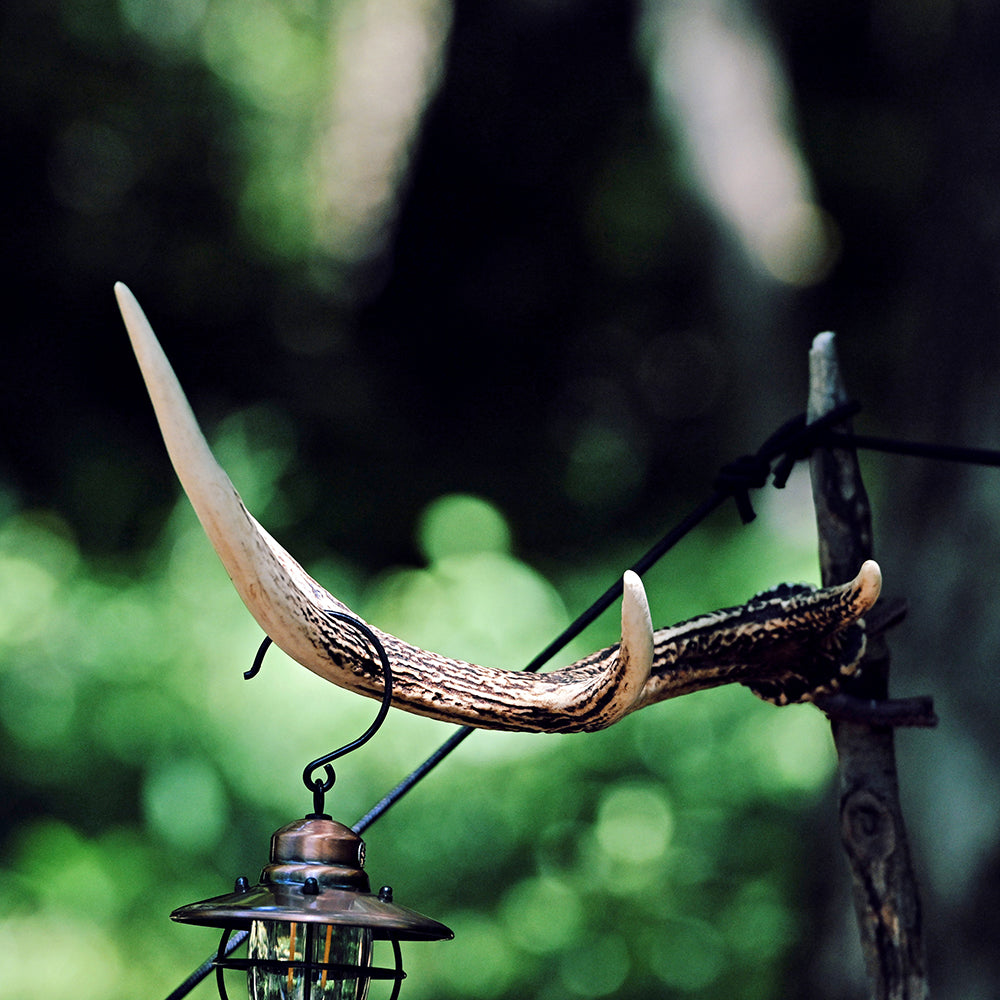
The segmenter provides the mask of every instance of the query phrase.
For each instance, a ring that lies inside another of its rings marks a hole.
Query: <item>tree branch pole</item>
[[[840,820],[841,837],[852,874],[854,902],[872,1000],[924,1000],[928,995],[919,895],[899,801],[892,726],[834,719],[830,722],[839,762]],[[854,448],[816,449],[811,459],[811,478],[818,528],[822,581],[826,587],[852,578],[863,561],[873,556],[871,513]],[[810,355],[810,386],[807,416],[810,423],[846,400],[832,332],[816,336]],[[888,697],[889,650],[882,632],[871,633],[859,673],[842,685],[848,695],[881,701]]]

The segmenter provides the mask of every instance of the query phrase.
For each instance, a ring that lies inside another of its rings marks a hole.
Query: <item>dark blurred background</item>
[[[0,92],[6,198],[0,430],[0,900],[0,997],[164,995],[215,945],[165,920],[174,905],[225,890],[238,868],[255,873],[271,830],[308,805],[295,768],[369,711],[285,663],[270,664],[257,689],[239,687],[257,637],[179,495],[113,301],[112,283],[125,280],[144,306],[220,456],[253,511],[307,567],[376,623],[518,667],[708,490],[717,469],[805,407],[808,344],[818,331],[835,329],[848,388],[863,404],[858,430],[938,443],[1000,448],[1000,9],[976,0],[807,4],[737,0],[337,0],[8,0],[0,14]],[[836,839],[831,749],[818,712],[772,709],[738,689],[694,696],[590,738],[482,737],[481,751],[466,748],[370,833],[387,869],[420,871],[405,902],[456,924],[457,941],[415,958],[407,996],[855,997],[864,990]],[[992,674],[1000,640],[995,566],[1000,520],[996,471],[866,454],[886,591],[909,599],[910,618],[893,636],[896,694],[933,693],[942,720],[938,731],[900,734],[901,782],[924,895],[932,989],[939,998],[994,998],[1000,990],[1000,725]],[[760,499],[761,518],[746,530],[728,508],[647,580],[657,624],[733,602],[786,578],[818,579],[807,489],[801,477]],[[368,784],[343,791],[347,823],[448,733],[446,728],[404,719],[367,762]],[[577,652],[614,639],[614,615]],[[305,697],[319,705],[306,723],[290,709]]]

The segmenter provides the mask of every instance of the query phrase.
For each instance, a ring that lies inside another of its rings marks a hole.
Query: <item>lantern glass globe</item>
[[[297,921],[284,922],[255,920],[251,924],[248,946],[250,965],[247,975],[249,997],[253,1000],[364,1000],[368,991],[368,978],[357,974],[370,967],[372,958],[372,933],[368,928]],[[354,968],[353,974],[345,975],[346,968],[341,971],[330,966]],[[283,968],[286,963],[302,963]]]

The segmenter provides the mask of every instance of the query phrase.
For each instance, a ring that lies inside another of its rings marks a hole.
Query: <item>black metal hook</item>
[[[383,723],[391,705],[393,678],[389,660],[383,644],[371,628],[359,619],[347,613],[325,609],[324,614],[329,618],[341,621],[352,628],[368,641],[375,650],[381,663],[384,679],[384,690],[379,710],[374,721],[361,736],[338,749],[311,761],[303,770],[303,782],[313,795],[314,810],[308,818],[329,818],[323,809],[325,795],[334,785],[336,778],[331,762],[357,749],[373,737]],[[250,669],[243,674],[248,681],[259,673],[264,656],[272,641],[269,637],[265,637],[260,646]],[[324,768],[325,778],[313,777],[313,772],[320,767]]]

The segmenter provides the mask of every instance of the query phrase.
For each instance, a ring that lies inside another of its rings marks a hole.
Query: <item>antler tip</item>
[[[136,297],[123,282],[119,281],[114,284],[115,295],[121,315],[141,368],[147,375],[146,366],[150,364],[149,358],[152,353],[148,345],[156,342],[155,335],[143,310]]]
[[[137,307],[138,303],[134,295],[125,283],[117,280],[114,285],[114,291],[120,310],[124,313],[127,309]]]
[[[651,665],[653,652],[653,626],[648,601],[642,581],[638,574],[628,569],[623,576],[622,627],[622,647],[632,656],[637,657],[636,663],[645,665],[647,675]]]
[[[644,619],[651,621],[651,616],[643,583],[638,574],[631,570],[626,570],[623,576],[623,606],[629,609],[630,614],[635,615],[640,622]]]
[[[862,564],[855,582],[861,599],[866,605],[870,606],[874,604],[880,594],[882,582],[881,569],[876,561],[869,559]]]

